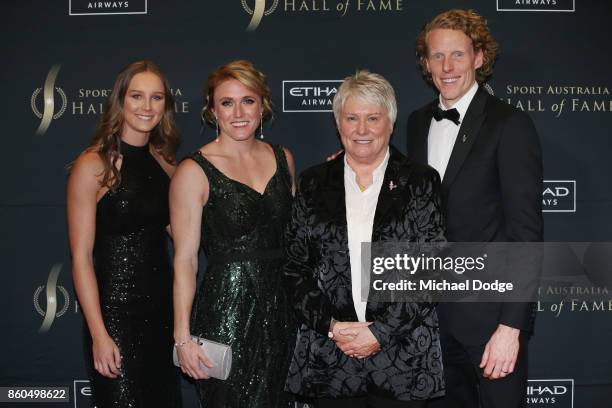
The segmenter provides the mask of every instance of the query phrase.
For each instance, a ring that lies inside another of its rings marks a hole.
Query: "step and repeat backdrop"
[[[423,24],[439,12],[451,8],[472,8],[484,15],[501,46],[501,54],[487,87],[495,96],[529,113],[535,122],[544,151],[545,177],[542,195],[547,242],[612,242],[612,120],[610,23],[612,3],[595,0],[266,0],[261,14],[254,0],[196,0],[175,2],[156,0],[100,1],[58,0],[4,2],[1,7],[1,82],[6,92],[1,100],[2,138],[0,221],[2,228],[0,295],[2,331],[0,342],[0,386],[29,385],[68,387],[69,401],[48,406],[87,407],[90,391],[82,356],[82,317],[72,284],[65,211],[67,167],[88,144],[118,71],[129,62],[151,58],[165,70],[176,98],[176,113],[183,137],[179,157],[214,138],[215,130],[201,124],[203,86],[209,71],[232,59],[249,59],[266,74],[274,99],[276,119],[264,129],[267,140],[287,146],[294,153],[299,171],[319,162],[340,147],[331,112],[331,101],[342,78],[364,67],[387,77],[397,92],[399,112],[392,143],[406,151],[406,121],[410,112],[436,97],[434,91],[425,84],[415,63],[414,41]],[[612,406],[612,294],[600,285],[611,280],[608,269],[591,286],[576,290],[560,285],[541,288],[566,295],[562,302],[539,302],[536,332],[530,343],[528,407],[601,408]],[[185,407],[197,407],[193,386],[183,381]],[[578,251],[566,261],[580,266],[583,255]]]

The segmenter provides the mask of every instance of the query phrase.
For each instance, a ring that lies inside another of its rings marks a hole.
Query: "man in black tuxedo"
[[[447,220],[447,239],[452,242],[520,242],[543,241],[543,223],[541,210],[542,174],[541,150],[535,128],[528,115],[488,94],[481,85],[491,73],[498,47],[489,30],[485,19],[472,11],[450,10],[437,16],[424,27],[417,40],[417,58],[425,77],[439,92],[439,98],[412,113],[408,121],[408,155],[413,160],[431,165],[438,171],[442,179],[442,194]],[[429,403],[429,407],[476,408],[523,407],[526,403],[528,337],[533,328],[534,310],[532,303],[443,303],[438,306],[447,392],[445,397]]]

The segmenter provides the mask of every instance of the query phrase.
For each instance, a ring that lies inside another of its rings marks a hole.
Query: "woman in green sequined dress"
[[[180,165],[172,181],[170,193],[171,221],[175,244],[174,277],[175,340],[182,371],[196,380],[202,407],[254,407],[269,408],[290,406],[289,396],[283,390],[294,333],[293,316],[282,281],[284,230],[289,220],[294,182],[293,158],[288,150],[277,145],[271,145],[257,138],[263,120],[272,116],[270,94],[263,75],[249,61],[234,61],[217,69],[208,78],[208,95],[205,113],[207,120],[217,128],[218,138],[191,154]],[[191,334],[232,346],[233,362],[230,377],[225,381],[208,378],[198,364],[211,365],[206,356],[190,338]],[[198,252],[201,246],[209,262],[200,287],[196,288]]]

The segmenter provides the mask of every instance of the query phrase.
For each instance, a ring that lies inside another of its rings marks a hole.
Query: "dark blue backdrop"
[[[72,286],[65,217],[66,166],[89,144],[104,98],[121,66],[138,59],[154,59],[165,69],[177,98],[178,121],[184,137],[180,156],[213,138],[214,130],[201,126],[202,88],[208,72],[224,62],[239,58],[251,59],[268,77],[276,109],[276,120],[264,130],[268,140],[286,145],[295,154],[298,170],[319,162],[339,146],[332,118],[328,104],[336,82],[361,67],[387,76],[397,91],[399,111],[393,143],[405,150],[405,123],[409,113],[435,96],[422,80],[414,58],[414,40],[422,25],[437,13],[451,7],[473,8],[486,17],[503,50],[489,84],[495,95],[530,112],[540,135],[545,157],[545,232],[547,241],[611,241],[612,195],[608,178],[612,173],[610,70],[612,63],[609,41],[612,4],[598,0],[529,1],[517,0],[307,0],[266,0],[265,13],[255,30],[245,31],[251,22],[255,0],[193,1],[130,0],[110,2],[65,0],[61,1],[14,1],[2,4],[0,54],[4,58],[0,78],[6,92],[0,103],[5,136],[2,142],[0,220],[3,230],[1,287],[2,335],[0,342],[0,386],[32,384],[69,386],[80,399],[60,406],[85,407],[82,386],[86,386],[81,349],[81,321]],[[604,292],[600,302],[586,301],[576,294],[561,305],[540,304],[536,334],[531,342],[530,407],[609,407],[612,390],[612,355],[608,349],[612,338],[612,297]],[[53,265],[60,271],[55,289],[58,304],[48,331],[39,332],[45,315],[51,313],[45,294]],[[43,106],[45,80],[55,66],[56,81],[47,81],[53,100],[45,111]],[[185,406],[196,406],[192,388],[185,381]],[[557,386],[555,396],[544,391],[543,385]]]

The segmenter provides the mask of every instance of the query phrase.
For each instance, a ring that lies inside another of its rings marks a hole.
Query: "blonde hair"
[[[264,121],[272,118],[273,116],[271,97],[271,93],[266,81],[266,77],[261,71],[257,70],[251,62],[246,60],[236,60],[223,65],[208,75],[205,97],[205,106],[203,112],[203,117],[209,124],[216,125],[216,119],[213,111],[214,107],[214,97],[215,89],[223,82],[229,79],[235,79],[256,93],[261,97],[263,112],[262,116]]]
[[[381,75],[365,70],[357,70],[355,74],[345,78],[333,100],[333,111],[336,123],[339,123],[341,113],[348,98],[352,97],[366,102],[375,104],[385,108],[392,124],[394,124],[397,116],[397,104],[394,90],[390,83]]]

